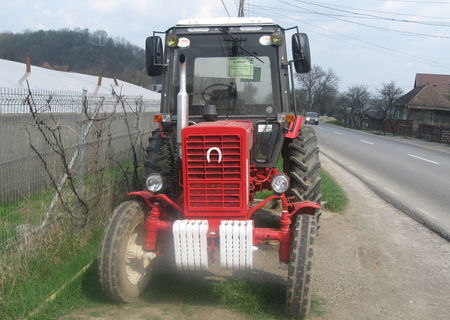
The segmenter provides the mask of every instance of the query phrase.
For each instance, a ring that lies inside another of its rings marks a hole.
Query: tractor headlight
[[[271,185],[272,189],[277,193],[282,193],[286,192],[289,188],[290,184],[289,178],[284,174],[277,174],[272,178]]]
[[[178,45],[178,38],[175,34],[171,33],[169,33],[166,37],[166,42],[167,46],[172,47],[174,47]]]
[[[279,46],[283,41],[283,34],[279,32],[275,32],[270,36],[271,44]]]
[[[157,192],[161,190],[163,186],[163,180],[162,176],[158,173],[151,173],[146,179],[146,185],[147,189],[151,192]]]

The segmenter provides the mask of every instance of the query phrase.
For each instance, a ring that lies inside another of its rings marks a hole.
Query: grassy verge
[[[86,200],[90,208],[87,225],[83,228],[78,227],[74,220],[66,216],[54,220],[46,227],[45,232],[40,232],[25,242],[19,240],[14,250],[9,249],[1,253],[0,262],[0,319],[23,319],[34,310],[40,306],[43,302],[96,257],[104,223],[109,215],[111,209],[125,194],[129,182],[124,175],[129,165],[125,162],[121,168],[114,167],[106,169],[101,173],[89,174],[85,180],[85,194],[94,196]],[[1,217],[11,216],[21,218],[16,220],[8,219],[5,224],[0,224],[0,234],[8,236],[0,239],[0,248],[3,240],[13,239],[15,235],[14,225],[25,223],[39,224],[42,218],[42,212],[46,211],[54,193],[49,191],[19,201],[13,204],[2,205],[0,209]],[[39,313],[32,319],[50,319],[46,313]],[[66,193],[68,203],[74,203],[72,194]],[[55,207],[55,212],[62,211],[60,207]]]
[[[49,245],[47,252],[42,254],[31,259],[28,264],[27,272],[20,272],[13,283],[9,283],[3,287],[4,299],[1,304],[0,315],[0,319],[25,319],[28,314],[40,306],[40,304],[63,285],[84,266],[90,262],[95,256],[98,249],[98,244],[100,237],[100,231],[81,238],[77,235],[73,235],[63,239],[59,239],[58,245]],[[46,319],[47,317],[42,314],[38,315],[32,319]]]
[[[29,224],[34,225],[39,224],[42,220],[43,215],[42,212],[48,208],[54,195],[54,191],[47,191],[45,192],[33,195],[16,202],[10,202],[0,203],[0,249],[2,249],[3,245],[15,237],[16,233],[16,227],[23,224]]]
[[[35,306],[32,310],[39,306],[41,308],[34,314],[30,315],[28,319],[38,320],[41,319],[56,319],[60,316],[82,306],[87,307],[111,303],[101,294],[96,269],[95,263],[90,266],[88,270],[66,286],[53,301],[46,304],[44,302],[49,295],[48,286],[45,289],[47,296],[31,297],[29,292],[22,300],[27,301],[39,300],[39,304]],[[30,283],[31,288],[36,292],[41,285],[51,285],[53,290],[57,290],[69,280],[88,263],[96,259],[101,238],[102,232],[98,231],[86,245],[82,246],[71,252],[71,258],[66,261],[53,265],[45,271],[52,275],[41,280],[41,283]]]
[[[323,169],[321,169],[321,185],[322,201],[325,202],[324,207],[329,210],[335,212],[340,212],[344,209],[348,202],[348,198],[342,188],[335,180],[330,174]]]

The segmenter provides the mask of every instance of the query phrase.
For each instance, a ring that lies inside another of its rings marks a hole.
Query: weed
[[[342,188],[334,179],[329,173],[322,169],[321,170],[321,189],[322,199],[325,203],[324,207],[332,211],[336,212],[340,212],[344,209],[348,202],[348,198]]]

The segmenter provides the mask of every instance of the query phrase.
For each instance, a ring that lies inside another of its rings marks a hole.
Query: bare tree
[[[390,82],[382,84],[382,87],[377,90],[377,100],[378,100],[375,104],[375,106],[378,110],[381,116],[383,121],[384,121],[389,117],[393,116],[394,108],[394,101],[398,99],[403,93],[402,89],[396,85],[394,81],[390,81]]]
[[[338,94],[338,78],[332,69],[325,70],[315,64],[309,73],[297,75],[297,80],[301,87],[300,92],[304,92],[304,95],[295,95],[299,97],[304,97],[303,102],[300,102],[299,105],[306,105],[306,111],[316,111],[320,113],[327,113],[332,107]]]
[[[349,125],[354,127],[361,128],[362,126],[362,117],[364,113],[365,109],[370,98],[370,94],[366,85],[356,85],[348,88],[343,97],[343,102],[346,107],[348,111],[348,119]]]

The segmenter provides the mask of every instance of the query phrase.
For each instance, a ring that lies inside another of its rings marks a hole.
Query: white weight
[[[175,262],[178,269],[183,270],[204,270],[208,269],[207,237],[208,229],[208,220],[176,220],[173,225],[173,232],[174,246]]]

